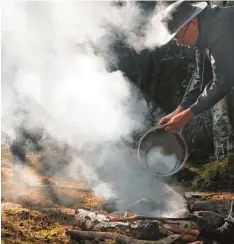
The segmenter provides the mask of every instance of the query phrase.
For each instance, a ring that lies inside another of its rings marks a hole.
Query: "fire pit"
[[[75,218],[76,230],[67,231],[66,234],[70,236],[72,240],[79,242],[80,241],[91,241],[96,244],[95,240],[101,240],[110,239],[115,241],[115,243],[138,244],[168,244],[177,243],[204,244],[204,241],[219,241],[219,243],[232,244],[234,243],[233,235],[234,225],[230,220],[233,215],[234,198],[231,203],[231,208],[228,222],[224,217],[217,213],[210,211],[196,211],[188,214],[182,217],[175,218],[163,217],[155,217],[138,215],[131,211],[126,210],[125,214],[117,213],[105,214],[94,211],[90,211],[82,209],[78,209],[75,214]],[[202,208],[202,204],[198,205]]]

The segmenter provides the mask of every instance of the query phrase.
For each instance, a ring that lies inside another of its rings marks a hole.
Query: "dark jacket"
[[[197,76],[195,81],[195,85],[192,90],[185,94],[183,99],[180,105],[186,109],[190,107],[193,113],[196,115],[212,107],[226,95],[227,95],[234,83],[234,7],[228,7],[224,8],[220,7],[208,7],[198,15],[199,31],[199,37],[197,41],[196,46],[199,50],[198,54],[202,55],[203,57],[197,57]],[[204,69],[204,64],[203,60],[204,55],[208,55],[212,66],[213,74],[213,78],[204,88],[203,86],[206,82],[203,77]]]

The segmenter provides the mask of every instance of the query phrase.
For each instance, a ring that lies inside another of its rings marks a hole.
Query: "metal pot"
[[[188,155],[186,142],[180,134],[174,134],[166,132],[163,128],[154,127],[144,134],[140,140],[138,148],[138,157],[144,168],[148,170],[152,173],[158,176],[169,176],[174,174],[180,170],[183,166],[187,159]]]

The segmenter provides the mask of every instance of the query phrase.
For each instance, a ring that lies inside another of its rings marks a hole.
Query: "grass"
[[[2,243],[22,244],[39,243],[57,243],[66,244],[71,243],[69,239],[65,234],[65,230],[71,226],[65,224],[61,224],[58,219],[54,218],[48,214],[38,211],[33,211],[28,208],[24,208],[20,205],[12,203],[4,203],[2,207]]]

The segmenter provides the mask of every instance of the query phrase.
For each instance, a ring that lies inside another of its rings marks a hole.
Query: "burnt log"
[[[191,212],[198,211],[208,211],[217,212],[217,208],[212,203],[208,201],[194,201],[196,202],[192,202],[188,204],[188,207]]]
[[[188,243],[191,244],[204,244],[203,241],[195,241],[197,242]]]
[[[185,232],[185,231],[189,231],[187,233],[188,235],[197,236],[199,234],[198,230],[194,229],[189,230],[184,228],[182,228],[174,224],[163,224],[162,226],[166,229],[172,232],[173,233],[177,234],[181,234]]]
[[[197,224],[200,230],[200,232],[198,236],[200,238],[205,238],[206,240],[210,240],[218,242],[218,244],[233,244],[234,242],[234,233],[233,235],[234,229],[234,197],[231,202],[231,204],[229,214],[227,219],[225,219],[225,223],[221,226],[217,228],[215,228],[212,226],[206,221],[200,221],[200,225],[197,220]],[[196,219],[199,220],[199,218]]]
[[[155,221],[140,221],[128,222],[114,221],[110,221],[105,215],[89,211],[82,209],[78,209],[75,214],[75,225],[79,226],[82,230],[97,231],[103,231],[110,232],[114,231],[119,233],[123,233],[135,238],[139,239],[152,240],[157,240],[166,236],[166,232],[160,232],[159,224]]]
[[[153,220],[162,221],[182,221],[191,220],[195,220],[195,218],[194,216],[182,217],[175,218],[167,217],[159,217],[143,216],[139,216],[135,215],[135,216],[119,218],[114,217],[110,217],[110,221],[119,221],[124,222],[131,221],[144,220],[148,220],[155,221]]]
[[[81,228],[82,230],[95,232],[111,232],[124,234],[131,238],[147,241],[160,240],[170,236],[174,236],[174,234],[171,230],[164,228],[163,223],[168,222],[173,222],[177,228],[180,228],[181,232],[177,233],[181,235],[179,235],[180,243],[183,242],[188,243],[196,240],[196,230],[194,230],[194,224],[192,221],[197,217],[191,216],[180,218],[171,218],[157,217],[137,216],[132,213],[130,217],[124,217],[118,213],[113,216],[106,216],[103,214],[93,212],[82,209],[78,209],[75,214],[75,224]],[[177,243],[175,239],[172,243]],[[166,241],[161,243],[167,243]]]
[[[115,241],[119,243],[128,244],[165,244],[176,243],[176,242],[173,241],[180,237],[180,235],[172,235],[168,237],[161,240],[154,241],[142,240],[138,240],[134,238],[128,236],[113,232],[106,232],[88,231],[68,231],[65,233],[71,237],[71,239],[72,239],[76,241],[85,240],[89,240],[91,241],[97,239],[110,239]],[[182,243],[180,242],[182,241],[178,242],[177,243]]]
[[[212,108],[213,128],[214,151],[216,158],[218,159],[223,159],[227,154],[228,153],[233,151],[234,149],[234,139],[233,141],[234,135],[233,128],[231,124],[231,122],[228,111],[227,101],[226,97],[221,100]]]
[[[201,200],[197,200],[194,202],[192,201],[188,203],[188,208],[190,212],[201,211],[209,211],[217,213],[223,216],[227,216],[229,213],[231,201],[229,200],[209,200],[205,201]]]

